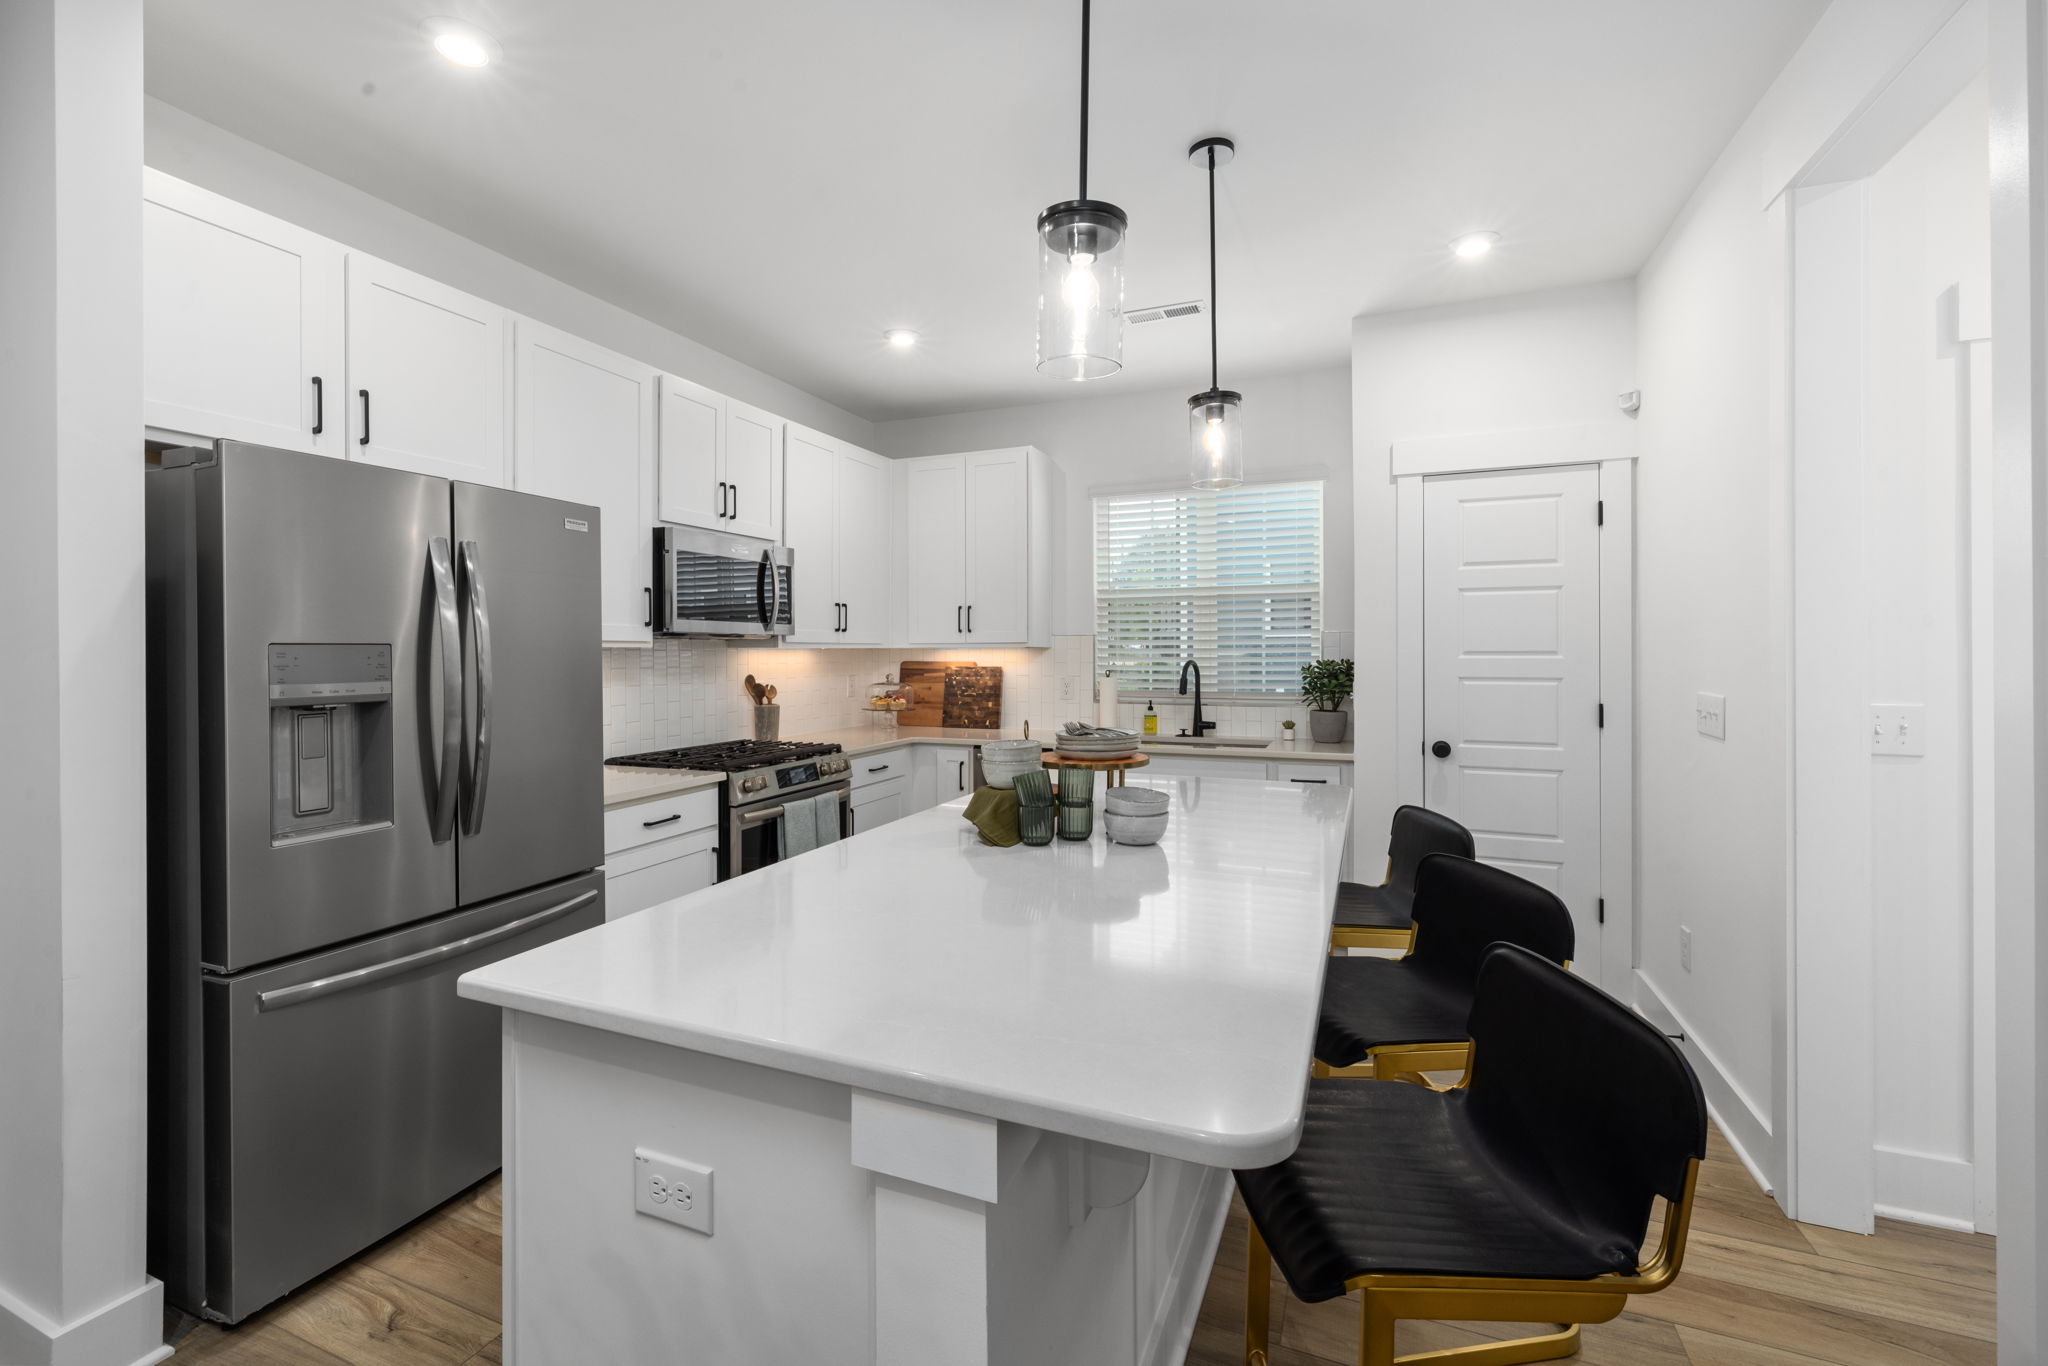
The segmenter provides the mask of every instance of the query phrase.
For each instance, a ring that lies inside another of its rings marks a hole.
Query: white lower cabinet
[[[901,777],[854,790],[850,796],[853,833],[860,834],[911,814],[909,797],[910,781],[907,771]]]
[[[1162,756],[1154,754],[1144,768],[1133,771],[1138,776],[1232,778],[1258,780],[1265,777],[1265,765],[1241,760],[1179,756]]]
[[[710,886],[717,880],[717,789],[703,789],[605,812],[604,817],[606,853],[606,913],[608,922]]]
[[[1351,786],[1352,765],[1340,763],[1275,762],[1268,767],[1271,780],[1305,784]]]

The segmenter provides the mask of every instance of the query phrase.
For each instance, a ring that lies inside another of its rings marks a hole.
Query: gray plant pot
[[[1338,743],[1345,739],[1348,731],[1349,713],[1341,710],[1331,711],[1313,709],[1308,712],[1309,726],[1312,740],[1317,743]]]

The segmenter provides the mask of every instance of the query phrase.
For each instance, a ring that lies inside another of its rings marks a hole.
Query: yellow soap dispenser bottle
[[[1158,716],[1152,702],[1148,700],[1146,711],[1143,720],[1143,730],[1145,734],[1154,735],[1158,734]]]

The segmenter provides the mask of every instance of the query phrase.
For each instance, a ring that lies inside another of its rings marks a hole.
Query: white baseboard
[[[145,1283],[124,1296],[66,1325],[55,1324],[21,1304],[0,1286],[0,1366],[152,1366],[172,1356],[172,1348],[163,1344],[162,1284],[154,1278],[145,1278]]]
[[[1677,1042],[1700,1079],[1710,1115],[1760,1188],[1775,1197],[1782,1188],[1782,1174],[1774,1170],[1778,1160],[1770,1116],[1754,1103],[1640,967],[1633,974],[1637,990],[1635,1009],[1663,1031],[1683,1036]]]
[[[1876,1214],[1886,1217],[1968,1232],[1975,1232],[1975,1173],[1971,1161],[1888,1148],[1880,1145],[1875,1150],[1874,1177]]]

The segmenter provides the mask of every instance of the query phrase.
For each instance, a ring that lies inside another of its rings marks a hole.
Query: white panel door
[[[650,367],[524,318],[516,323],[515,384],[517,411],[513,488],[543,496],[594,505],[601,511],[602,561],[602,639],[610,643],[651,642],[652,529],[654,493],[656,372]]]
[[[1567,903],[1576,925],[1575,965],[1592,977],[1599,968],[1600,636],[1598,473],[1590,466],[1428,479],[1424,491],[1424,801],[1473,829],[1479,858],[1550,888]]]
[[[967,602],[967,551],[965,533],[965,462],[958,457],[914,461],[906,473],[906,551],[908,578],[908,644],[947,647],[965,642],[964,613]]]
[[[839,445],[835,440],[791,423],[787,430],[784,453],[786,482],[784,538],[793,553],[792,586],[792,631],[787,643],[836,644],[843,642],[836,546],[839,518],[835,488],[840,462]]]
[[[343,248],[336,243],[155,171],[144,171],[144,425],[203,439],[229,439],[336,456],[345,454],[346,403],[343,364]]]
[[[971,610],[965,623],[968,644],[1021,645],[1027,641],[1028,559],[1029,530],[1026,451],[1019,449],[978,454],[967,458],[967,602]]]
[[[666,374],[660,381],[658,520],[720,531],[726,528],[727,491],[722,472],[728,401],[721,394]]]
[[[347,259],[348,457],[369,463],[497,487],[508,485],[507,380],[510,316],[504,309],[372,257],[350,252]]]
[[[728,401],[722,478],[728,483],[728,515],[723,528],[738,534],[770,540],[780,540],[783,522],[784,420],[733,399]]]
[[[838,599],[844,604],[841,643],[877,646],[886,643],[889,627],[888,592],[888,550],[890,529],[889,464],[885,458],[854,447],[840,447],[835,498],[837,522]]]

